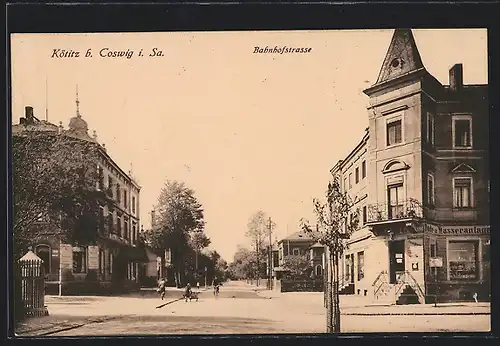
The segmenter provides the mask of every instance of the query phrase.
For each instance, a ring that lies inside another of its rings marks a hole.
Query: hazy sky
[[[34,106],[36,117],[44,118],[46,103],[46,77],[48,81],[48,103],[49,121],[66,126],[75,114],[75,90],[78,83],[81,115],[89,124],[89,135],[96,129],[99,142],[105,143],[109,154],[127,172],[133,163],[133,172],[142,187],[140,199],[141,222],[147,229],[150,224],[150,212],[166,179],[183,181],[194,190],[205,209],[206,231],[212,241],[212,247],[230,262],[238,244],[249,244],[244,235],[248,219],[252,213],[262,209],[277,223],[276,234],[278,239],[297,230],[300,217],[312,218],[312,197],[322,197],[330,175],[328,170],[358,143],[368,125],[366,108],[369,100],[361,91],[374,83],[393,34],[392,30],[367,31],[322,31],[88,34],[20,34],[12,36],[12,67],[13,123],[18,123],[26,105]],[[442,83],[448,84],[448,70],[455,63],[464,63],[464,83],[487,83],[487,30],[413,30],[425,68]],[[303,54],[253,54],[254,46],[310,47],[313,51]],[[108,47],[112,50],[134,50],[132,59],[99,57],[99,50]],[[52,58],[53,48],[80,51],[80,58]],[[149,51],[156,46],[165,56],[147,57]],[[93,54],[92,58],[82,58],[89,47]],[[143,57],[137,55],[144,48]]]

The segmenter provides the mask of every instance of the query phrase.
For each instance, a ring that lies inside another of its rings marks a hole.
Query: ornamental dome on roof
[[[74,130],[78,131],[87,132],[88,130],[88,126],[87,122],[83,119],[79,113],[78,112],[77,116],[71,118],[68,126],[70,130]]]

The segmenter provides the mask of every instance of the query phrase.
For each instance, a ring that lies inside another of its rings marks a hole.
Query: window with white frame
[[[344,185],[343,183],[344,187],[344,192],[347,191],[348,187],[347,182],[347,178],[344,178]]]
[[[430,173],[428,173],[427,178],[427,201],[428,205],[433,206],[435,205],[435,184],[434,175]]]
[[[402,119],[398,118],[400,119],[396,119],[388,121],[386,127],[387,139],[386,137],[387,143],[386,141],[387,146],[389,146],[397,144],[402,143]]]
[[[353,188],[352,187],[352,173],[353,172],[349,173],[349,189]]]
[[[366,162],[364,159],[362,162],[361,177],[361,179],[364,179],[366,176]]]
[[[456,208],[469,208],[473,206],[473,181],[471,177],[457,177],[453,179],[453,187],[454,201],[453,206]]]
[[[453,135],[453,148],[472,148],[472,120],[471,116],[466,115],[464,116],[454,116],[453,119],[452,129]]]
[[[359,182],[359,167],[356,167],[355,170],[355,181],[357,185]]]
[[[435,137],[434,129],[435,125],[434,113],[427,112],[427,141],[432,145],[434,145]]]
[[[399,183],[395,184],[388,185],[388,215],[389,219],[394,219],[399,217],[404,212],[403,187],[403,183]]]

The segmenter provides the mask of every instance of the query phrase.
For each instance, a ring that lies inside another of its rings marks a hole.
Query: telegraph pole
[[[268,286],[271,291],[273,287],[272,283],[273,258],[272,253],[272,229],[273,225],[271,217],[269,217],[268,221],[269,249],[269,264],[268,268],[269,280],[269,284]]]

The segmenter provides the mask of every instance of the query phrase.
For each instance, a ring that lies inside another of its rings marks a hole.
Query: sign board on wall
[[[52,256],[55,257],[59,256],[59,249],[52,249]]]
[[[99,265],[99,250],[98,246],[89,246],[88,249],[88,269],[98,269]]]
[[[428,224],[425,224],[425,230],[432,233],[442,235],[490,235],[490,225],[476,226],[440,226]]]
[[[60,244],[60,268],[64,269],[68,269],[72,270],[73,266],[73,252],[72,245],[68,244]]]
[[[434,258],[429,258],[429,266],[432,267],[437,267],[439,268],[443,266],[443,259],[440,257],[432,257]]]

